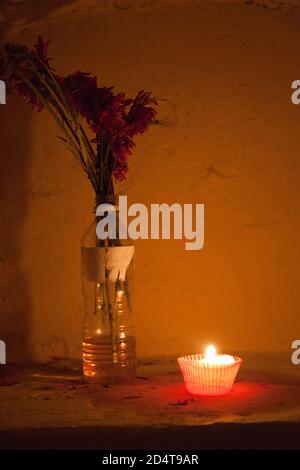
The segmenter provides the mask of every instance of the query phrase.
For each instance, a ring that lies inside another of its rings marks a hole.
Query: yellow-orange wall
[[[31,45],[38,34],[50,39],[50,54],[59,73],[64,74],[80,69],[97,75],[100,85],[113,85],[131,95],[144,88],[160,97],[159,124],[138,140],[136,150],[130,161],[130,179],[118,187],[121,193],[128,194],[130,202],[205,203],[205,248],[200,252],[185,251],[183,241],[140,241],[136,243],[136,285],[135,294],[137,337],[140,357],[174,355],[200,350],[209,340],[226,350],[286,351],[300,333],[299,245],[300,223],[300,108],[291,103],[291,82],[300,78],[300,10],[297,2],[245,2],[241,1],[207,2],[166,0],[101,2],[82,1],[26,2],[13,6],[7,1],[3,26],[7,38]],[[50,357],[79,357],[82,314],[80,284],[80,238],[92,217],[93,193],[81,169],[56,138],[58,130],[45,111],[38,115],[30,112],[20,99],[9,97],[7,105],[0,107],[1,201],[0,267],[1,271],[0,338],[7,340],[9,361],[31,359],[47,361]]]

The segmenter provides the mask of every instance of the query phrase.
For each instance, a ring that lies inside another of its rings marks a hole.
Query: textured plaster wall
[[[142,88],[152,90],[160,100],[159,123],[140,139],[130,163],[130,179],[118,188],[134,202],[205,203],[205,248],[198,252],[187,252],[182,241],[140,241],[136,243],[136,318],[139,352],[141,356],[175,355],[199,349],[210,340],[227,350],[247,350],[286,351],[300,331],[299,249],[300,211],[300,109],[290,103],[290,82],[300,78],[300,2],[204,1],[181,0],[51,1],[2,1],[2,36],[31,45],[39,33],[51,40],[51,55],[58,71],[65,74],[80,69],[97,74],[100,83],[134,94]],[[7,106],[0,106],[1,206],[0,273],[0,337],[8,343],[8,359],[12,361],[31,359],[46,361],[53,357],[79,357],[82,314],[80,284],[80,237],[92,218],[93,193],[81,169],[56,138],[58,131],[46,113],[35,115],[18,99],[9,97]]]

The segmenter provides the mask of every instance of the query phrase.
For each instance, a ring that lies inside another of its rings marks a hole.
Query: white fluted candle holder
[[[242,361],[241,357],[222,354],[223,355],[217,355],[214,347],[210,345],[207,349],[205,354],[199,354],[189,355],[178,358],[178,363],[181,370],[186,388],[191,394],[198,395],[214,396],[226,394],[231,390]]]

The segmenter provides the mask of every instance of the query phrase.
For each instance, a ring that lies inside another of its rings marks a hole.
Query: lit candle
[[[204,355],[198,354],[178,358],[178,361],[184,380],[187,389],[190,393],[198,395],[221,395],[230,391],[233,384],[242,361],[240,357],[223,354],[217,354],[215,346],[211,345],[207,347]]]
[[[235,362],[234,357],[230,355],[224,355],[226,354],[218,355],[217,352],[216,347],[212,345],[211,345],[207,347],[205,351],[204,358],[199,361],[205,364],[231,364]]]

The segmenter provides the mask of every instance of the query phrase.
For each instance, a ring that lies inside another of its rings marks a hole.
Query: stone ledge
[[[0,431],[0,450],[104,450],[108,452],[114,450],[144,450],[149,452],[163,450],[187,450],[191,451],[214,450],[277,450],[300,449],[299,441],[300,423],[289,423],[273,422],[271,423],[232,423],[190,427],[182,426],[168,426],[156,428],[122,427],[91,427],[32,429],[9,431]]]
[[[139,366],[136,382],[129,385],[109,386],[105,384],[88,384],[82,378],[80,371],[47,366],[23,369],[18,367],[1,367],[0,398],[3,405],[0,411],[1,430],[0,435],[0,448],[139,448],[143,449],[156,448],[236,448],[295,448],[300,428],[300,406],[299,402],[300,382],[297,368],[283,370],[284,362],[257,355],[256,360],[252,359],[245,362],[252,365],[243,367],[232,390],[227,396],[208,398],[194,397],[187,393],[175,362],[160,361]]]

